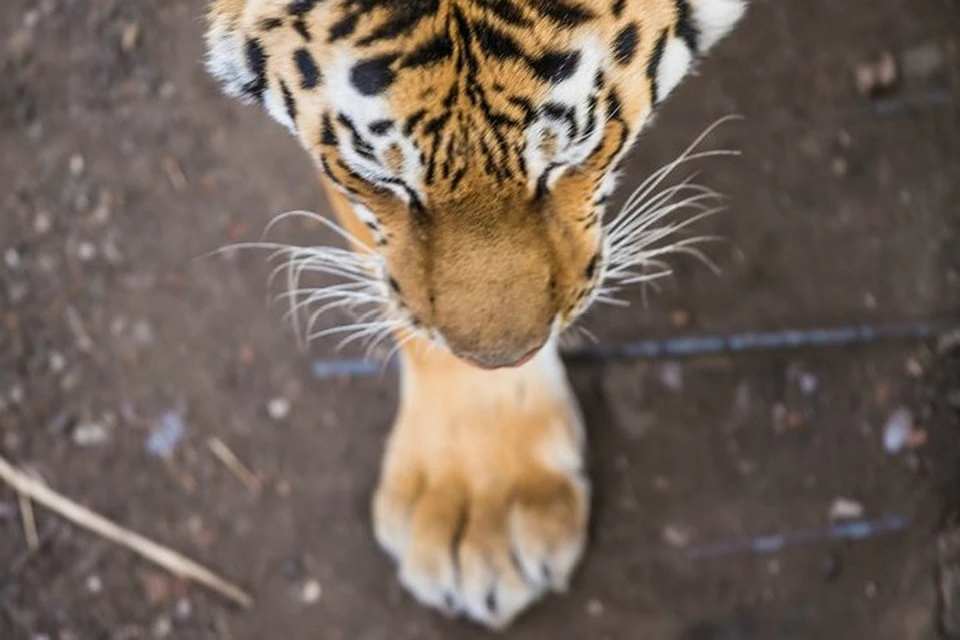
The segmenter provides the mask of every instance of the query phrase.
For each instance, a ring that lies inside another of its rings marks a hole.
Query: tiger
[[[365,337],[392,336],[401,366],[398,408],[385,448],[370,512],[376,541],[395,562],[399,583],[421,604],[497,631],[546,595],[566,591],[586,549],[592,487],[585,467],[586,435],[583,417],[559,355],[558,336],[618,286],[641,281],[661,254],[647,245],[661,235],[657,214],[604,220],[623,159],[652,115],[704,55],[731,31],[746,11],[746,0],[210,0],[206,30],[206,66],[228,96],[259,106],[296,138],[309,155],[349,248],[303,248],[289,256],[304,270],[342,276],[344,284],[316,294],[312,302],[371,304],[376,320],[355,325]]]

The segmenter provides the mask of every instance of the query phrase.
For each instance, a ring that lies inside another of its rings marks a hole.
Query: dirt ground
[[[776,350],[669,361],[626,359],[574,362],[570,373],[587,416],[597,494],[590,553],[569,594],[538,605],[504,636],[521,640],[933,640],[958,631],[959,570],[944,555],[960,511],[960,334],[953,333],[960,313],[960,5],[955,0],[754,0],[748,20],[671,98],[632,156],[623,191],[672,158],[717,117],[742,114],[711,137],[711,146],[740,149],[743,156],[702,163],[702,180],[731,196],[731,210],[697,229],[730,239],[710,250],[724,272],[718,277],[694,261],[674,260],[678,276],[644,307],[638,289],[630,309],[597,308],[586,325],[609,346],[641,339],[752,331],[929,322],[940,334],[923,341],[882,341],[846,348]],[[201,69],[201,0],[3,0],[0,14],[0,454],[92,509],[209,565],[255,594],[256,606],[244,612],[201,589],[187,585],[37,507],[40,550],[29,552],[15,495],[0,488],[0,638],[7,640],[139,639],[362,640],[480,639],[490,634],[420,609],[401,591],[371,535],[367,503],[396,397],[394,375],[317,377],[313,362],[338,356],[323,342],[302,353],[268,297],[266,256],[248,251],[197,261],[223,244],[258,237],[272,215],[293,209],[326,210],[312,171],[298,145],[260,113],[225,100]],[[797,539],[779,549],[744,550],[710,545],[765,535],[824,531],[835,508],[903,526],[857,540]],[[899,80],[876,95],[862,95],[855,78],[886,52],[898,60]],[[211,454],[207,442],[218,437],[261,478],[261,491],[250,491]],[[900,407],[909,411],[914,425],[903,448],[889,453],[887,423]],[[332,242],[320,229],[292,222],[279,231],[296,240]]]

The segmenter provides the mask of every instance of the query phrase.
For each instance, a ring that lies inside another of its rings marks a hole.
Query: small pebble
[[[66,367],[66,360],[64,356],[58,352],[54,351],[49,354],[49,358],[48,360],[50,371],[55,374],[61,373]]]
[[[600,616],[605,612],[605,607],[601,601],[596,599],[592,599],[587,602],[586,610],[588,614],[594,617]]]
[[[661,534],[663,541],[673,548],[684,548],[690,543],[691,537],[690,533],[684,528],[677,525],[669,524],[664,527]]]
[[[85,585],[88,592],[92,594],[97,594],[101,593],[103,589],[103,585],[102,581],[100,577],[96,575],[92,575],[87,578]]]
[[[292,406],[290,400],[284,397],[278,397],[270,400],[267,405],[267,412],[270,418],[276,421],[281,421],[288,417],[291,411]]]
[[[152,629],[152,633],[155,638],[166,638],[171,635],[173,628],[171,620],[166,617],[160,617],[154,623]]]
[[[797,380],[797,383],[801,391],[804,395],[811,396],[817,391],[819,384],[817,377],[812,374],[807,372],[799,373]]]
[[[133,326],[131,335],[135,344],[140,347],[146,347],[152,344],[154,336],[152,328],[150,324],[144,320],[139,320]]]
[[[319,582],[315,580],[308,580],[303,585],[300,592],[300,599],[305,604],[313,604],[320,600],[322,593],[322,588]]]
[[[84,447],[101,445],[105,443],[109,440],[109,434],[106,428],[102,424],[95,422],[89,422],[77,425],[73,432],[72,437],[73,442],[78,446]]]
[[[74,176],[78,176],[83,173],[85,166],[85,161],[82,155],[78,154],[73,154],[69,160],[69,171]]]
[[[886,451],[890,454],[894,454],[900,452],[908,444],[911,432],[913,428],[913,416],[911,411],[906,408],[902,407],[897,409],[891,414],[884,427],[883,444]]]
[[[850,520],[862,518],[865,512],[864,506],[859,502],[846,498],[840,497],[835,499],[830,508],[829,513],[829,518],[834,521],[843,520]]]
[[[175,604],[175,617],[180,620],[188,619],[192,614],[193,610],[193,606],[190,600],[186,598],[182,598]]]
[[[132,52],[136,47],[139,40],[140,28],[138,24],[134,22],[126,25],[123,30],[121,37],[121,49],[126,53]]]
[[[52,222],[48,213],[40,212],[34,218],[34,232],[40,235],[48,233],[52,227]]]
[[[672,391],[678,391],[682,389],[683,385],[683,370],[680,364],[675,362],[668,362],[661,365],[659,372],[660,381],[666,388]]]
[[[899,72],[896,59],[891,53],[885,52],[876,59],[858,66],[855,72],[855,82],[858,92],[865,97],[875,97],[893,87],[899,79]]]
[[[25,398],[25,392],[23,386],[19,384],[15,384],[8,392],[8,399],[11,405],[15,406],[21,404]]]
[[[95,245],[89,242],[84,241],[79,243],[77,247],[77,257],[83,262],[90,262],[97,256],[97,250]]]
[[[868,581],[865,585],[864,589],[864,593],[867,598],[871,599],[876,596],[878,591],[878,587],[876,583],[872,581]]]
[[[7,267],[11,269],[17,269],[21,264],[22,260],[19,251],[14,248],[8,248],[4,254],[4,261]]]

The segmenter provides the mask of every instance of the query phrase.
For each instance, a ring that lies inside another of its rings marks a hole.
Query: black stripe
[[[453,53],[453,43],[447,34],[443,34],[424,43],[405,57],[402,63],[402,67],[409,68],[418,68],[430,65],[448,59]]]
[[[611,10],[614,16],[618,18],[621,16],[626,4],[626,0],[614,0],[614,1],[611,7]]]
[[[683,39],[689,48],[692,54],[696,55],[699,50],[699,41],[700,35],[699,30],[695,24],[691,8],[688,0],[675,0],[677,14],[676,35]]]
[[[488,56],[497,60],[524,59],[525,57],[520,45],[507,34],[496,29],[487,23],[478,21],[473,24],[473,29],[478,43],[482,51]]]
[[[538,76],[544,80],[554,83],[558,83],[568,78],[575,73],[580,61],[580,51],[554,51],[545,54],[538,58],[530,60],[530,66]]]
[[[282,80],[280,80],[279,84],[287,113],[290,118],[296,127],[297,113],[297,109],[295,100],[286,83]]]
[[[394,125],[394,120],[382,119],[373,122],[368,125],[370,130],[374,135],[381,136],[385,135],[393,129]]]
[[[646,72],[651,88],[651,94],[650,99],[652,104],[656,104],[659,100],[657,81],[658,70],[660,65],[665,48],[668,36],[668,32],[665,28],[661,33],[652,52],[648,62]]]
[[[314,89],[320,82],[322,77],[313,57],[308,50],[300,48],[296,51],[294,55],[295,62],[301,77],[301,88],[306,89]]]
[[[579,26],[596,17],[590,10],[578,4],[564,0],[538,0],[532,4],[536,10],[542,15],[560,26],[568,28]]]
[[[347,15],[331,26],[328,38],[331,43],[350,36],[355,32],[360,15],[359,12]]]
[[[301,16],[311,11],[317,4],[319,0],[294,0],[287,5],[287,13],[291,15]]]
[[[632,61],[636,53],[639,41],[639,29],[637,23],[631,23],[623,28],[617,35],[614,40],[612,48],[614,59],[621,65],[627,65]]]
[[[267,18],[262,20],[259,24],[260,28],[265,31],[270,31],[280,27],[283,25],[283,20],[276,18]]]
[[[396,75],[391,68],[396,59],[396,55],[388,54],[366,60],[355,64],[350,73],[351,82],[361,94],[368,96],[378,95],[386,90],[396,80]]]
[[[325,145],[338,145],[338,138],[334,127],[330,118],[329,113],[324,113],[322,120],[322,124],[321,143]]]
[[[426,115],[426,111],[422,109],[413,113],[406,121],[403,129],[404,135],[408,136],[412,134],[414,130]]]
[[[503,22],[518,27],[530,26],[532,22],[524,16],[515,3],[505,0],[475,0],[480,6],[487,10]]]
[[[293,22],[292,25],[294,29],[304,40],[308,42],[312,41],[312,35],[307,26],[306,22],[302,16],[298,16]]]
[[[397,38],[406,35],[411,31],[424,19],[435,16],[439,8],[439,0],[406,0],[406,2],[398,3],[391,3],[394,12],[389,19],[376,28],[371,34],[359,40],[357,44],[361,46],[367,46],[384,40]]]
[[[267,56],[261,43],[257,40],[252,38],[247,40],[246,45],[246,58],[249,71],[254,75],[254,78],[247,82],[241,90],[244,95],[259,102],[263,102],[263,92],[265,91],[267,83],[266,76],[266,68]]]

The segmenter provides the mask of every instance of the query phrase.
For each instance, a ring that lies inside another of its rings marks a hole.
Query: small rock
[[[11,269],[17,269],[21,265],[22,261],[19,251],[14,248],[8,248],[4,254],[4,261],[7,267]]]
[[[840,497],[835,499],[830,508],[829,513],[829,518],[833,521],[858,519],[864,516],[865,510],[864,506],[859,502],[846,498]]]
[[[838,178],[843,178],[848,174],[849,168],[848,162],[845,158],[837,156],[831,162],[831,171],[834,176]]]
[[[893,454],[900,452],[908,444],[911,432],[913,428],[913,415],[911,411],[904,407],[897,409],[891,414],[884,427],[883,441],[883,445],[888,454]]]
[[[140,29],[139,25],[134,22],[128,24],[125,26],[121,35],[121,48],[124,53],[130,53],[135,49],[139,41]]]
[[[45,212],[40,212],[35,216],[33,225],[35,233],[39,235],[43,235],[49,232],[52,227],[52,223],[50,215]]]
[[[300,593],[300,599],[305,604],[314,604],[319,601],[322,595],[322,588],[319,582],[314,579],[312,579],[305,582],[301,588]]]
[[[809,396],[813,395],[817,390],[819,386],[819,381],[816,376],[808,372],[801,372],[797,378],[797,384],[803,394]]]
[[[276,421],[281,421],[287,418],[291,412],[292,406],[290,400],[284,397],[277,397],[270,400],[267,405],[267,412],[270,418]]]
[[[872,581],[868,581],[864,587],[864,594],[868,599],[872,599],[876,596],[878,591],[878,587],[876,583]]]
[[[82,174],[85,168],[85,160],[83,156],[79,154],[74,154],[70,157],[68,166],[70,174],[76,177]]]
[[[100,577],[96,575],[92,575],[87,578],[85,585],[88,592],[92,594],[97,594],[101,593],[103,589],[103,585],[102,581]]]
[[[688,546],[691,540],[691,535],[687,529],[677,525],[669,524],[662,529],[661,537],[665,543],[672,547],[680,549]]]
[[[159,617],[154,623],[152,627],[152,633],[154,638],[166,638],[171,635],[173,628],[171,620],[166,617]]]
[[[915,358],[909,358],[905,364],[905,368],[907,372],[910,376],[914,378],[918,378],[922,376],[924,372],[922,364]]]
[[[873,98],[889,90],[897,83],[899,76],[897,61],[891,53],[885,52],[872,61],[861,64],[855,70],[855,82],[857,90],[862,96]]]
[[[174,611],[175,617],[179,620],[186,620],[192,615],[193,609],[191,601],[186,598],[182,598],[176,602]]]
[[[133,326],[131,334],[133,341],[138,347],[146,347],[152,344],[154,336],[151,325],[146,320],[138,320]]]
[[[66,358],[59,352],[54,351],[49,354],[48,362],[51,373],[57,374],[61,373],[66,367]]]
[[[97,422],[87,422],[76,425],[72,435],[73,442],[78,446],[84,447],[101,445],[105,443],[109,440],[109,433],[105,426]]]
[[[25,391],[22,385],[18,384],[14,384],[10,389],[7,396],[10,404],[14,406],[20,405],[25,399]]]
[[[668,362],[661,365],[659,372],[660,381],[666,388],[672,391],[680,391],[683,387],[683,370],[681,365],[676,362]]]
[[[92,243],[84,241],[77,244],[77,256],[81,262],[90,262],[96,257],[97,253],[96,246]]]
[[[590,616],[597,617],[603,615],[605,607],[601,601],[597,599],[592,599],[587,602],[586,610]]]

